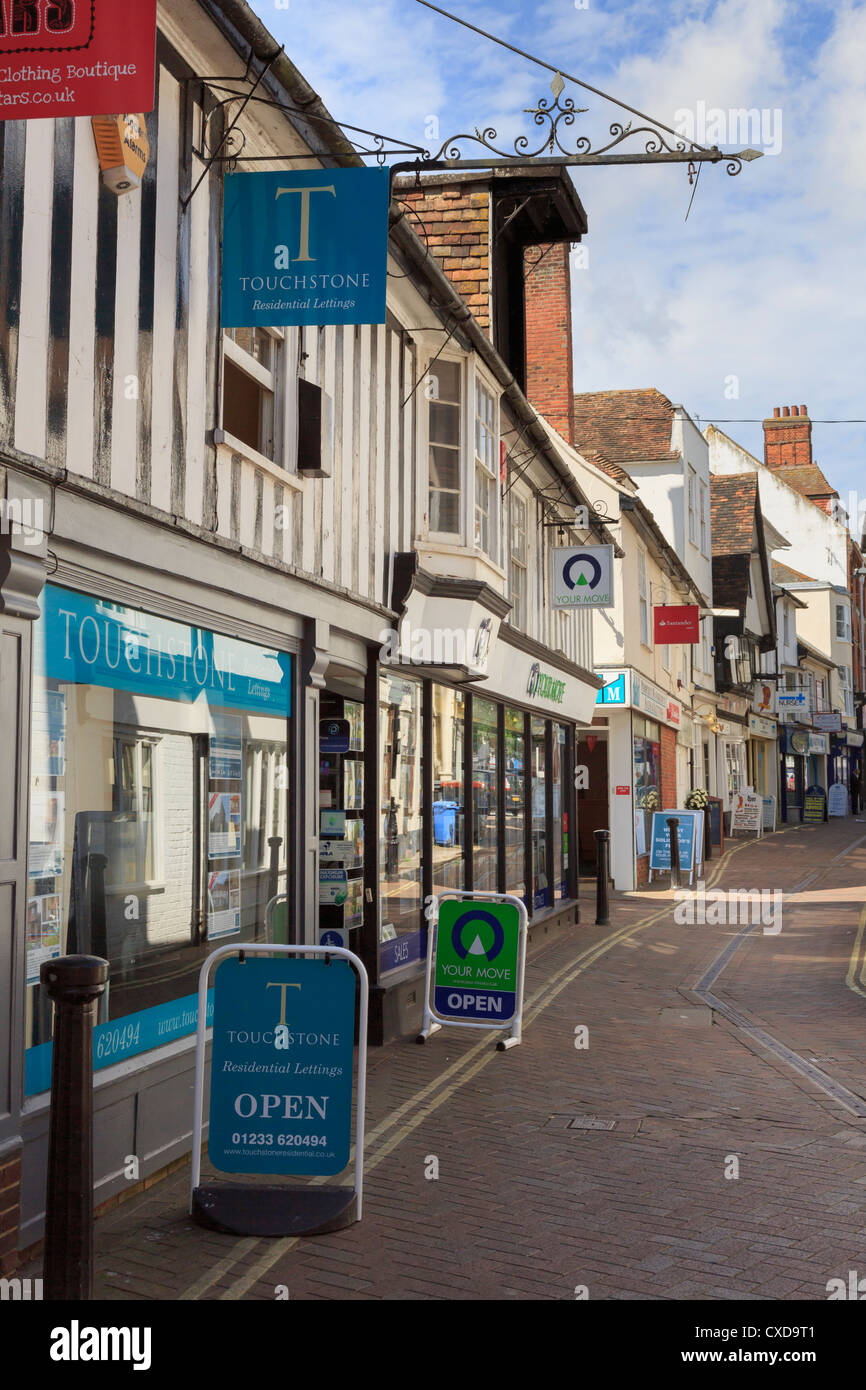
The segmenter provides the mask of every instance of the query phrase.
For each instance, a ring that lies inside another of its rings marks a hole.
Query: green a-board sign
[[[509,903],[447,899],[441,903],[439,913],[434,990],[434,1003],[437,1015],[462,1019],[476,1019],[503,1024],[511,1021],[516,1011],[520,938],[520,919],[516,907]]]

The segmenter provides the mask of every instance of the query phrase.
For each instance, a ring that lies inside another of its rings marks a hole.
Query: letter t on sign
[[[311,261],[316,259],[309,254],[310,194],[320,192],[329,192],[332,196],[336,197],[335,185],[301,188],[278,187],[275,194],[275,200],[284,194],[301,193],[301,219],[298,261]]]
[[[281,1012],[278,1026],[286,1026],[286,990],[289,988],[295,988],[300,990],[303,987],[298,983],[293,984],[285,982],[268,982],[265,988],[277,987],[281,989]]]

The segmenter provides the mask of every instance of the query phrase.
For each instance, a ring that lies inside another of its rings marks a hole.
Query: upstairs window
[[[277,367],[281,344],[279,338],[262,328],[225,328],[224,332],[223,391],[222,425],[225,432],[273,462],[276,456],[276,423]]]
[[[696,476],[694,471],[689,467],[688,476],[687,492],[688,514],[688,538],[691,543],[696,544],[696,520],[695,509],[696,505],[695,492]]]
[[[705,482],[701,479],[699,485],[700,507],[700,549],[703,556],[708,557],[709,553],[707,544],[708,528],[707,514],[708,508],[708,490]]]
[[[851,641],[850,616],[847,607],[843,604],[835,604],[836,637],[846,641]]]
[[[649,605],[649,595],[647,579],[646,560],[645,553],[639,549],[637,553],[638,567],[638,579],[640,638],[642,644],[648,647],[650,646]]]
[[[512,604],[512,609],[509,619],[510,623],[522,630],[526,628],[527,588],[527,506],[524,500],[512,494],[511,507],[511,534],[509,580],[509,592]]]
[[[497,429],[497,402],[494,396],[480,381],[476,381],[475,394],[475,509],[474,542],[477,547],[496,560],[496,552],[498,487],[496,467]]]
[[[461,530],[461,429],[460,425],[462,398],[461,391],[461,369],[459,363],[440,360],[432,365],[428,373],[430,383],[429,408],[429,531],[458,537]]]

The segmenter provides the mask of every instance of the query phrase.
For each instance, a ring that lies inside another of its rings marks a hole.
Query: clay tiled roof
[[[805,497],[812,499],[819,498],[839,497],[838,493],[827,479],[818,465],[813,463],[809,465],[793,466],[781,466],[773,470],[775,476]]]
[[[812,583],[816,582],[813,578],[790,567],[773,560],[772,565],[772,578],[774,583],[781,585],[802,582]]]
[[[671,449],[671,435],[673,408],[668,398],[654,388],[576,394],[574,398],[575,428],[574,438],[576,447],[586,456],[587,449],[597,448],[609,460],[618,464],[675,458],[680,455]]]
[[[711,525],[713,558],[720,556],[751,555],[758,487],[757,474],[715,475],[711,476]]]
[[[608,458],[600,451],[591,447],[584,447],[579,451],[584,459],[607,474],[615,481],[633,486],[632,481],[627,473],[617,464]]]

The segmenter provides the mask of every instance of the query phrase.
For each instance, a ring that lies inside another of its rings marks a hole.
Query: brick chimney
[[[568,442],[574,443],[574,404],[570,253],[569,242],[526,248],[524,255],[526,394],[532,404]]]
[[[451,187],[434,186],[406,187],[399,192],[400,199],[408,207],[410,224],[439,262],[485,332],[491,335],[492,299],[490,263],[490,193],[485,183],[461,180]]]
[[[805,405],[795,406],[774,407],[774,416],[763,421],[764,439],[764,462],[770,469],[782,469],[789,467],[809,466],[813,463],[811,438],[812,424]]]

